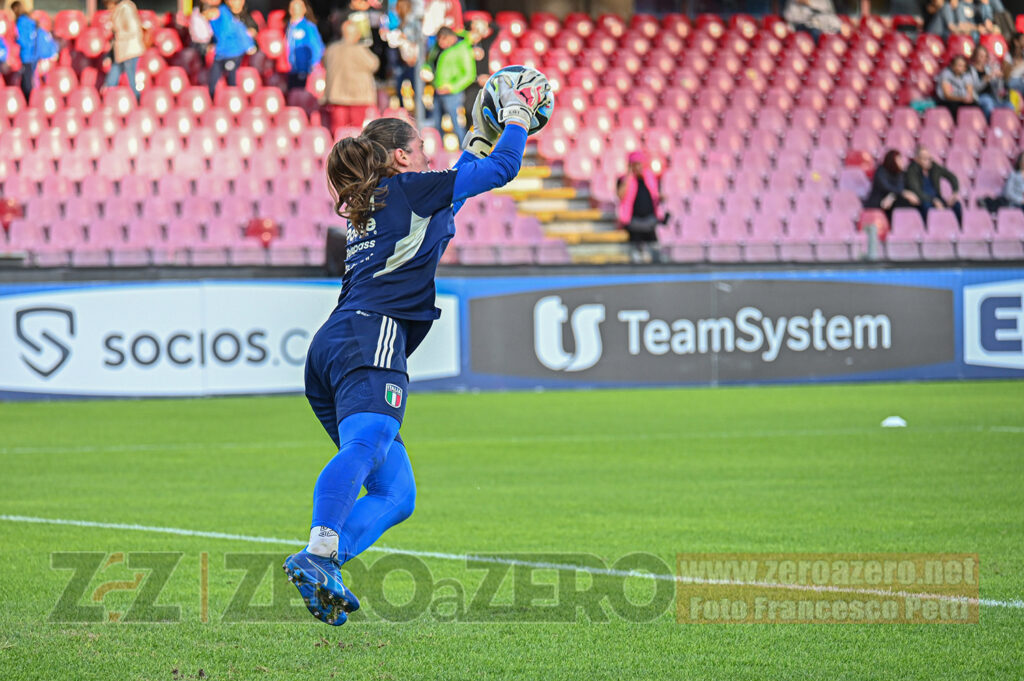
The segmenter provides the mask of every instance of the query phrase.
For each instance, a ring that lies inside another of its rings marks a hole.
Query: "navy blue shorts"
[[[307,356],[305,371],[305,393],[314,412],[336,444],[340,446],[338,428],[346,416],[361,412],[381,413],[394,417],[401,423],[404,417],[408,388],[407,358],[425,338],[432,322],[402,320],[371,312],[335,310],[313,338]]]

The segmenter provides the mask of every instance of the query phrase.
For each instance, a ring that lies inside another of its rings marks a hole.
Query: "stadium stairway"
[[[518,213],[535,218],[543,225],[546,236],[565,240],[573,263],[603,264],[608,263],[629,262],[629,252],[625,245],[626,234],[617,228],[614,215],[595,206],[587,186],[576,186],[564,174],[561,163],[547,164],[531,145],[527,149],[522,170],[515,180],[495,193],[509,196],[515,201]]]

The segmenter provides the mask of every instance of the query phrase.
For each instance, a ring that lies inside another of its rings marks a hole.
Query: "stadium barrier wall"
[[[439,278],[438,303],[443,315],[408,365],[417,390],[468,390],[746,384],[755,383],[1024,377],[1024,269],[982,269],[752,272],[721,274],[684,274],[486,277]],[[332,280],[185,281],[181,282],[0,285],[0,397],[8,399],[86,396],[186,396],[301,392],[305,351],[314,332],[336,303],[338,283]]]

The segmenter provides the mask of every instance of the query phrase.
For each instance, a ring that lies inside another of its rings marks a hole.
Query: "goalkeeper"
[[[315,484],[310,538],[307,547],[287,558],[283,567],[315,617],[334,626],[343,624],[360,603],[342,581],[341,565],[370,546],[390,527],[406,519],[414,511],[415,485],[408,454],[399,434],[408,394],[407,357],[418,347],[441,312],[435,307],[435,270],[448,243],[455,233],[454,215],[467,198],[507,184],[519,173],[530,123],[540,98],[541,82],[503,78],[497,84],[498,121],[505,126],[500,135],[482,117],[482,92],[474,105],[471,128],[463,140],[463,153],[452,170],[430,171],[418,130],[400,119],[381,118],[368,123],[359,136],[340,139],[327,158],[327,176],[338,214],[349,221],[346,263],[338,305],[313,338],[307,356],[305,382],[307,399],[339,450],[321,472]],[[363,485],[368,493],[357,499]]]

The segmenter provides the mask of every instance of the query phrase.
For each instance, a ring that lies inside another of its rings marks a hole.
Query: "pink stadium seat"
[[[921,243],[926,239],[925,227],[919,211],[915,208],[898,208],[893,211],[891,229],[886,242],[887,256],[893,260],[918,260],[922,258]]]
[[[927,216],[927,234],[921,245],[921,254],[925,260],[953,260],[956,256],[957,243],[960,237],[960,227],[955,214],[951,209],[930,209]]]
[[[981,151],[978,166],[981,169],[992,171],[1002,176],[1008,174],[1011,169],[1011,165],[1007,158],[1006,154],[997,149],[986,148]]]
[[[1003,109],[997,109],[992,112],[990,124],[990,135],[997,130],[1001,131],[1005,134],[1014,139],[1020,137],[1021,124],[1020,119],[1014,111]]]
[[[997,259],[1019,259],[1024,256],[1024,212],[1017,208],[1001,208],[997,215],[997,229],[996,236],[992,243],[992,249],[993,257]]]
[[[131,170],[130,157],[124,153],[124,149],[120,150],[115,150],[111,153],[103,155],[98,159],[97,166],[97,173],[102,177],[110,181],[117,180],[129,174]]]
[[[954,146],[948,153],[946,161],[946,166],[965,186],[969,180],[974,177],[977,165],[974,155],[969,151]]]
[[[72,153],[62,156],[58,161],[58,172],[65,177],[72,181],[80,181],[85,177],[93,173],[94,169],[91,159],[85,155],[80,153]]]
[[[718,218],[714,234],[707,245],[707,259],[712,262],[737,262],[742,261],[743,245],[749,237],[746,215],[731,213],[725,213]]]
[[[961,259],[976,260],[989,260],[992,256],[991,244],[995,231],[994,223],[990,214],[985,209],[971,208],[964,208],[963,215],[962,235],[957,245],[957,257]]]
[[[855,234],[855,224],[853,219],[843,215],[832,213],[827,215],[822,225],[821,234],[815,238],[814,243],[815,257],[818,262],[839,262],[848,261],[854,258],[853,245]]]
[[[810,262],[815,259],[814,242],[820,235],[817,218],[801,211],[790,217],[786,232],[779,240],[779,259],[783,261],[798,262]]]
[[[951,134],[955,126],[952,116],[948,109],[939,107],[926,110],[924,117],[924,128],[931,128],[939,130],[948,135]]]
[[[750,229],[751,233],[745,244],[743,255],[746,262],[773,262],[779,260],[778,248],[780,241],[784,238],[783,221],[779,216],[759,213],[752,217]]]
[[[177,208],[174,200],[168,197],[158,196],[149,196],[142,202],[142,218],[141,222],[150,225],[165,225],[177,218]]]
[[[136,202],[140,202],[153,194],[153,182],[151,178],[142,175],[134,174],[130,174],[122,177],[118,183],[118,194],[122,197],[126,197]],[[105,197],[108,194],[102,191],[98,191],[95,195],[99,201],[101,197]],[[83,194],[92,196],[91,192],[86,194],[86,184],[84,180],[82,184],[83,190]]]
[[[973,130],[967,128],[959,127],[954,131],[951,143],[951,148],[967,151],[976,156],[980,153],[982,145],[981,137]]]
[[[969,130],[979,137],[983,136],[988,128],[988,123],[981,109],[977,107],[972,106],[970,107],[964,107],[959,110],[957,116],[957,130]]]
[[[1003,187],[1004,181],[1003,172],[983,167],[978,170],[975,180],[972,195],[977,197],[994,196],[1000,195]]]
[[[940,159],[944,158],[948,149],[949,141],[945,133],[939,129],[926,127],[922,132],[918,141],[920,145],[928,149],[936,158]]]

